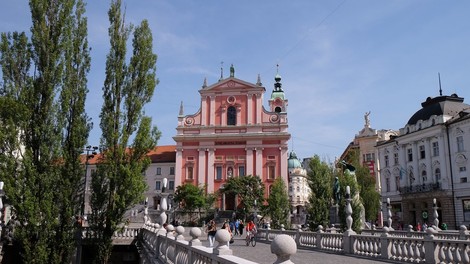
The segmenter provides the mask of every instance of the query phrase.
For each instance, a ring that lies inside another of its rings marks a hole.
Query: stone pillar
[[[224,229],[218,229],[215,236],[215,241],[219,242],[218,243],[217,247],[213,249],[213,254],[218,255],[231,255],[233,254],[232,250],[230,250],[228,245],[226,244],[230,241],[231,237],[228,231]]]
[[[273,263],[276,264],[293,264],[289,257],[297,252],[297,246],[293,238],[288,235],[282,234],[281,235],[277,235],[272,242],[270,247],[271,249],[271,253],[275,254],[277,256],[277,260]]]
[[[260,94],[256,94],[256,102],[255,106],[256,116],[256,124],[261,124],[262,122],[262,103],[262,95]]]
[[[176,149],[176,153],[175,172],[175,188],[183,183],[182,182],[182,167],[184,166],[183,162],[183,158],[182,156],[183,150],[181,147],[177,147]]]
[[[207,108],[207,96],[202,96],[201,101],[201,126],[206,126],[207,124],[207,119],[206,119],[208,115],[207,114],[208,109]]]

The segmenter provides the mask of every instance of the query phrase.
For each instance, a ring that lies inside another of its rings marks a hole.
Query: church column
[[[214,126],[215,122],[215,96],[210,96],[210,101],[208,118],[210,119],[209,124],[212,126]]]
[[[202,126],[206,126],[207,124],[207,119],[206,121],[207,113],[207,98],[206,96],[202,96],[201,101],[201,124]]]
[[[214,167],[215,153],[215,149],[210,148],[208,151],[208,157],[207,170],[206,168],[207,174],[207,192],[209,193],[213,193],[214,191]]]
[[[255,149],[256,153],[256,162],[255,160],[256,168],[256,175],[258,175],[262,180],[263,178],[263,169],[262,171],[263,165],[263,148],[259,147],[258,147]]]
[[[285,146],[281,146],[280,148],[279,146],[280,154],[280,170],[281,170],[279,174],[287,186],[288,182],[288,169],[287,165],[288,157],[288,148]]]
[[[206,159],[205,150],[204,148],[199,148],[198,151],[199,152],[198,159],[198,172],[197,180],[196,182],[198,187],[200,184],[204,184],[206,179],[206,168],[205,164]]]
[[[241,108],[240,106],[236,106],[236,112],[237,110],[236,115],[237,115],[236,118],[236,125],[242,125],[241,120]]]
[[[175,177],[175,188],[180,185],[182,184],[182,169],[184,165],[183,163],[182,156],[182,152],[183,152],[182,148],[177,148],[176,151]]]
[[[256,116],[256,124],[261,124],[262,122],[262,118],[261,120],[262,114],[262,98],[261,94],[256,94],[256,102],[255,106]]]
[[[254,177],[253,157],[253,148],[249,147],[247,148],[246,149],[246,175],[253,175]]]
[[[253,102],[252,97],[253,99],[253,94],[247,94],[247,125],[251,125],[252,123],[252,106]]]

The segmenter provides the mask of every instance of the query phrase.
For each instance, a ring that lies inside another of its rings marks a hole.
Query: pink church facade
[[[282,177],[285,183],[288,184],[288,141],[291,137],[288,132],[287,111],[288,102],[281,87],[281,79],[279,75],[275,77],[276,82],[269,101],[269,109],[265,109],[263,105],[263,96],[266,90],[262,85],[259,78],[256,84],[247,82],[234,77],[234,70],[232,66],[229,78],[221,79],[215,84],[207,86],[206,80],[200,92],[200,109],[194,114],[184,115],[182,105],[178,118],[177,134],[174,138],[176,145],[175,184],[191,183],[198,186],[205,185],[209,194],[221,189],[229,177],[242,177],[248,175],[255,175],[261,178],[266,188],[266,198],[271,185],[277,177]],[[220,206],[224,209],[235,205],[227,205],[224,200]]]

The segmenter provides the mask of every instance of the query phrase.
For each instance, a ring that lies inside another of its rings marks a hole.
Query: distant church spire
[[[179,113],[179,116],[183,116],[184,115],[183,102],[184,101],[181,101]]]
[[[440,96],[442,96],[441,81],[440,77],[440,73],[438,72],[439,86],[439,92]]]
[[[256,85],[261,86],[262,86],[262,84],[260,74],[258,74],[257,81]]]
[[[276,83],[274,85],[274,91],[281,92],[283,92],[282,87],[281,89],[282,85],[281,80],[282,80],[281,76],[279,74],[279,64],[277,64],[277,72],[275,77],[275,81]]]
[[[204,78],[204,80],[202,88],[206,88],[207,86],[207,78]]]

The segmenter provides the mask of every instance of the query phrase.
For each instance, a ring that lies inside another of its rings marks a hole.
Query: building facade
[[[208,86],[206,80],[200,91],[200,108],[196,113],[184,115],[182,105],[178,118],[177,134],[173,137],[176,143],[175,184],[191,183],[200,186],[205,186],[208,193],[213,193],[223,187],[227,179],[231,177],[242,177],[246,175],[255,175],[261,178],[267,190],[266,197],[272,183],[278,177],[282,177],[284,182],[288,182],[287,168],[289,132],[288,134],[287,109],[288,103],[281,86],[281,77],[277,74],[275,78],[276,83],[269,100],[269,106],[266,110],[263,105],[263,96],[266,90],[262,85],[259,76],[256,84],[251,83],[235,78],[233,65],[230,72],[230,77],[226,78],[221,77],[217,83]],[[235,209],[238,203],[234,200],[221,200],[218,207],[222,209]]]
[[[290,152],[289,156],[288,165],[288,173],[289,177],[288,190],[289,199],[291,207],[291,225],[303,225],[306,223],[307,211],[307,207],[309,202],[309,198],[311,190],[308,184],[307,170],[303,168],[302,163],[298,159],[294,152]]]
[[[377,149],[379,157],[379,169],[382,188],[383,204],[390,197],[394,226],[399,228],[410,224],[414,226],[425,223],[432,224],[434,220],[433,215],[433,207],[438,206],[439,219],[441,225],[444,221],[450,228],[454,229],[462,224],[470,224],[470,213],[466,217],[466,212],[470,212],[470,182],[467,182],[469,175],[467,170],[468,164],[467,158],[468,154],[470,137],[470,127],[467,114],[470,106],[464,103],[464,99],[454,94],[447,96],[440,96],[433,98],[429,97],[421,104],[422,108],[413,115],[397,136],[377,144]],[[433,205],[433,198],[437,199],[437,204]],[[384,207],[384,213],[388,212]]]
[[[337,162],[344,160],[348,162],[353,162],[348,160],[347,159],[348,153],[352,151],[359,151],[359,162],[365,166],[368,167],[371,175],[376,181],[376,189],[379,193],[381,189],[381,182],[378,176],[378,165],[377,163],[378,159],[376,146],[377,142],[389,140],[392,137],[397,136],[400,132],[393,130],[388,130],[384,129],[378,130],[370,127],[370,117],[369,119],[370,112],[366,112],[364,116],[364,125],[363,129],[358,132],[355,136],[354,140],[350,143]]]

